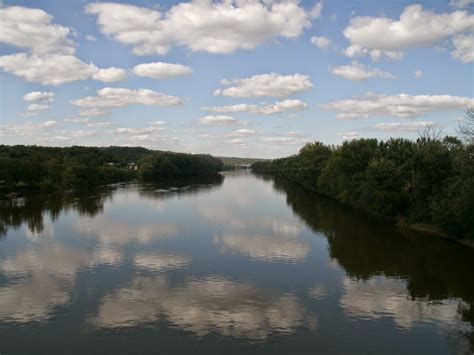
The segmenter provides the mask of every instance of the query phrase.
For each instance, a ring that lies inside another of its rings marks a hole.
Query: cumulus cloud
[[[58,85],[78,80],[83,80],[87,79],[97,72],[97,67],[92,64],[87,64],[72,55],[60,55],[56,54],[38,55],[29,55],[25,53],[17,53],[19,54],[8,55],[0,57],[0,66],[6,71],[23,78],[29,82],[37,82],[46,85]]]
[[[345,131],[347,132],[343,132],[336,134],[341,137],[342,137],[343,140],[351,140],[359,138],[359,133],[355,131]]]
[[[279,113],[284,112],[290,110],[303,110],[307,108],[308,104],[302,101],[298,100],[285,100],[281,101],[278,101],[272,104],[253,105],[249,104],[240,104],[224,106],[203,107],[202,109],[210,112],[223,113],[240,113],[244,112],[248,113],[269,115],[270,114]]]
[[[406,7],[400,16],[399,20],[395,20],[385,17],[379,17],[359,16],[352,19],[350,24],[343,32],[345,37],[351,41],[351,46],[346,49],[346,55],[351,56],[370,54],[375,60],[382,55],[394,56],[399,51],[407,48],[431,46],[448,37],[473,29],[474,25],[474,15],[470,15],[467,11],[457,11],[439,14],[425,10],[418,3]]]
[[[232,144],[240,145],[244,144],[244,141],[242,139],[238,138],[234,138],[228,141],[228,142]]]
[[[304,140],[300,139],[303,137],[297,137],[290,135],[292,136],[271,137],[265,137],[261,139],[261,142],[268,144],[277,145],[292,145],[303,144]]]
[[[36,111],[34,112],[43,111],[49,109],[50,107],[49,105],[39,104],[30,104],[27,108],[28,111]]]
[[[166,54],[172,46],[183,46],[193,51],[204,51],[212,53],[230,53],[238,49],[252,49],[264,42],[275,37],[293,38],[299,36],[305,28],[310,26],[309,16],[297,2],[261,2],[257,0],[245,1],[228,1],[216,2],[195,0],[187,3],[178,3],[164,13],[152,9],[125,4],[111,3],[96,3],[88,4],[85,9],[86,13],[97,15],[97,22],[102,32],[108,36],[122,43],[131,45],[136,55]]]
[[[69,28],[51,23],[53,17],[41,9],[34,9],[16,6],[0,9],[0,42],[26,49],[29,53],[18,53],[0,57],[0,65],[4,70],[22,78],[29,82],[36,82],[46,85],[59,85],[78,80],[83,80],[91,78],[106,82],[111,82],[121,80],[126,76],[125,70],[113,67],[105,69],[98,68],[92,63],[88,64],[75,57],[75,43],[67,38],[71,32]],[[91,40],[92,36],[87,36],[87,40]]]
[[[323,109],[340,111],[336,116],[338,119],[349,119],[373,116],[374,115],[388,115],[400,117],[413,117],[430,112],[464,110],[468,107],[474,106],[474,99],[472,98],[447,95],[410,95],[406,94],[390,95],[385,95],[373,93],[367,93],[361,97],[335,101],[325,104],[320,105]]]
[[[97,38],[91,35],[86,35],[86,40],[89,41],[97,41]]]
[[[203,125],[224,125],[233,124],[237,121],[232,117],[231,116],[219,115],[207,115],[209,116],[202,117],[199,119],[199,123]]]
[[[256,134],[256,132],[255,130],[247,129],[239,129],[232,132],[231,132],[229,136],[236,137],[244,137],[254,135]]]
[[[181,76],[188,75],[192,74],[192,69],[191,67],[179,64],[159,62],[153,63],[146,63],[138,65],[133,68],[133,73],[140,76],[149,77],[156,79],[163,79],[177,76]]]
[[[82,116],[103,116],[109,114],[109,112],[104,110],[103,110],[93,107],[94,108],[86,109],[80,109],[79,111],[79,115]]]
[[[24,95],[23,98],[26,101],[34,101],[47,102],[51,102],[54,100],[54,96],[55,96],[53,92],[31,92]]]
[[[390,72],[386,72],[376,68],[371,68],[367,67],[363,64],[356,61],[352,61],[350,65],[339,66],[331,68],[331,73],[349,80],[357,81],[361,81],[377,77],[385,79],[393,79],[394,77]]]
[[[311,38],[311,43],[316,46],[320,48],[326,48],[330,45],[331,41],[327,38],[323,36],[318,37],[316,36],[315,36]]]
[[[392,132],[397,131],[418,131],[427,128],[433,127],[435,126],[434,122],[430,121],[419,121],[415,122],[399,123],[400,122],[393,123],[380,123],[374,126],[373,125],[373,129],[383,131],[388,131]]]
[[[454,49],[451,53],[452,57],[460,60],[464,63],[470,63],[474,61],[474,34],[471,33],[467,35],[460,35],[454,36],[452,41],[453,43]]]
[[[119,134],[138,135],[154,133],[158,133],[164,129],[161,127],[155,127],[135,128],[124,128],[120,127],[115,129],[115,133]]]
[[[67,38],[71,31],[66,27],[52,23],[52,16],[40,9],[34,9],[18,6],[12,6],[10,7],[0,8],[0,42],[10,45],[26,49],[36,54],[42,54],[52,52],[67,54],[72,54],[76,51],[73,42]]]
[[[417,79],[421,78],[423,74],[421,70],[416,70],[414,75],[416,79]]]
[[[260,97],[264,96],[283,97],[311,89],[313,85],[310,80],[309,76],[300,74],[288,75],[282,75],[275,73],[268,74],[261,74],[246,78],[235,78],[231,80],[222,80],[221,84],[229,86],[228,88],[215,90],[213,95],[220,95],[224,96],[248,98],[249,97]]]
[[[93,74],[92,78],[99,81],[108,82],[114,82],[122,80],[126,77],[126,72],[125,70],[120,68],[110,67],[111,68],[102,69],[98,69],[96,73]]]
[[[59,125],[57,121],[51,120],[46,122],[38,123],[28,122],[24,123],[0,124],[0,136],[36,137],[40,136],[46,132],[46,131]]]
[[[97,96],[90,96],[70,101],[73,105],[81,107],[107,108],[114,107],[120,107],[127,106],[131,104],[139,104],[151,106],[167,106],[178,105],[183,102],[177,97],[146,89],[139,89],[113,88],[107,87],[97,91]]]
[[[29,105],[26,112],[19,114],[23,117],[33,117],[38,115],[39,113],[48,109],[50,109],[50,106],[44,105],[35,105],[39,107],[35,107],[31,105]]]

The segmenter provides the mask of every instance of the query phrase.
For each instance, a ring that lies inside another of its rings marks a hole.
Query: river
[[[120,354],[124,353],[195,354],[472,354],[474,346],[474,249],[448,241],[399,230],[385,222],[374,219],[284,181],[262,178],[247,172],[235,172],[212,177],[148,183],[117,184],[83,192],[72,192],[18,199],[0,203],[0,353]]]

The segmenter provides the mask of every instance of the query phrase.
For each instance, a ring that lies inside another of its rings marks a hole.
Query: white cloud
[[[102,116],[107,115],[110,113],[107,111],[96,108],[92,107],[94,108],[86,109],[80,109],[79,111],[79,115],[82,116]]]
[[[431,46],[446,38],[472,29],[474,25],[474,16],[465,11],[457,11],[450,13],[437,14],[430,11],[423,10],[422,6],[418,4],[414,4],[406,7],[400,16],[400,20],[395,20],[385,17],[356,17],[352,19],[350,24],[344,31],[344,36],[351,41],[351,46],[346,49],[346,55],[352,56],[368,54],[372,54],[372,51],[380,51],[379,56],[383,54],[387,51],[396,53],[400,50],[415,47],[422,47]],[[375,60],[377,57],[377,52],[375,52]]]
[[[70,101],[72,104],[81,107],[92,107],[99,108],[120,107],[127,106],[131,104],[140,104],[152,106],[168,106],[181,104],[183,102],[177,97],[168,95],[147,89],[135,89],[135,90],[123,88],[113,88],[107,87],[97,91],[97,96],[90,96]]]
[[[351,58],[355,57],[359,57],[369,55],[373,61],[377,61],[383,56],[394,60],[398,60],[403,58],[403,53],[400,51],[384,51],[376,49],[370,50],[359,45],[354,44],[347,47],[343,52],[343,54]]]
[[[265,96],[284,97],[299,92],[308,90],[313,87],[309,76],[300,74],[288,75],[282,75],[275,73],[271,73],[269,74],[261,74],[246,78],[237,78],[230,80],[223,80],[220,82],[224,85],[234,85],[227,88],[215,90],[213,95],[220,95],[224,96],[248,98],[249,97],[260,97]]]
[[[126,72],[125,70],[120,68],[111,67],[109,68],[103,69],[99,69],[97,72],[93,74],[92,78],[99,81],[108,82],[114,82],[122,80],[126,77]]]
[[[233,124],[237,121],[232,117],[223,115],[217,115],[215,116],[211,115],[207,115],[209,116],[202,117],[199,119],[199,123],[203,125],[224,125]]]
[[[22,114],[20,114],[24,117],[30,117],[38,115],[40,112],[47,110],[51,108],[52,107],[46,104],[35,104],[37,103],[28,105],[27,110],[28,111]]]
[[[416,79],[417,79],[421,78],[423,74],[421,70],[416,70],[414,75]]]
[[[336,134],[339,136],[343,138],[343,140],[351,140],[359,138],[359,133],[355,131],[345,131],[347,132],[343,132]]]
[[[474,0],[451,0],[449,3],[450,6],[461,9],[461,8],[465,8],[472,4],[474,4]]]
[[[323,109],[341,111],[335,116],[340,119],[350,119],[364,117],[368,117],[374,115],[390,115],[400,117],[414,117],[428,112],[449,111],[464,110],[468,107],[474,106],[474,99],[472,98],[447,95],[410,95],[406,94],[390,95],[386,95],[371,93],[366,93],[363,97],[334,101],[326,104],[320,105]]]
[[[97,41],[97,38],[91,35],[86,35],[86,40],[89,41]]]
[[[321,17],[321,13],[323,8],[323,1],[322,1],[315,3],[315,4],[311,10],[310,10],[309,14],[312,19],[317,19]]]
[[[126,4],[110,3],[94,3],[87,5],[85,11],[98,16],[97,22],[102,32],[108,36],[120,42],[131,45],[136,55],[166,54],[172,46],[183,46],[195,51],[204,51],[212,53],[230,53],[238,49],[252,49],[272,38],[278,37],[293,38],[299,36],[305,28],[310,26],[309,15],[295,2],[261,2],[257,0],[245,1],[225,1],[221,2],[197,1],[176,4],[165,13],[150,9]]]
[[[372,127],[376,130],[395,132],[393,131],[418,131],[427,128],[435,126],[434,122],[430,121],[416,121],[418,122],[398,123],[400,122],[392,123],[380,123]]]
[[[172,77],[188,75],[192,74],[192,69],[191,67],[179,64],[159,62],[153,63],[146,63],[138,65],[133,68],[133,73],[140,76],[149,77],[156,79],[163,79]]]
[[[71,31],[66,27],[51,23],[53,17],[41,9],[34,9],[18,6],[12,6],[10,7],[0,8],[0,42],[29,50],[33,53],[40,54],[53,52],[67,54],[73,54],[75,51],[72,41],[67,38]]]
[[[240,104],[224,106],[203,107],[202,109],[210,112],[223,113],[240,113],[244,112],[256,114],[265,114],[265,115],[284,112],[288,110],[302,110],[307,108],[308,104],[302,101],[298,100],[284,100],[282,101],[278,101],[272,104],[253,105],[249,104]]]
[[[78,80],[83,80],[87,79],[97,72],[97,67],[92,64],[87,64],[75,57],[70,55],[46,54],[48,55],[30,55],[23,53],[8,55],[0,57],[0,65],[6,72],[10,72],[24,79],[29,82],[37,82],[46,85],[58,85]]]
[[[382,70],[375,68],[371,68],[367,67],[363,64],[356,61],[352,61],[350,65],[335,67],[331,69],[331,73],[349,80],[360,81],[366,80],[370,78],[374,78],[377,77],[385,79],[393,79],[394,77],[391,73],[382,71]]]
[[[106,121],[93,121],[95,122],[89,121],[91,122],[86,123],[86,126],[95,128],[99,128],[110,127],[112,124],[112,122]]]
[[[232,132],[231,132],[230,136],[237,137],[244,137],[254,135],[256,134],[256,132],[255,130],[247,129],[239,129]]]
[[[453,42],[454,50],[451,54],[453,58],[461,60],[464,63],[470,63],[474,61],[474,34],[471,33],[467,35],[458,35],[453,37]]]
[[[120,127],[115,129],[115,133],[119,134],[134,135],[155,134],[159,133],[164,129],[161,127],[155,127],[135,128],[124,128]]]
[[[30,104],[27,108],[28,111],[41,111],[49,109],[50,107],[49,105],[37,104]]]
[[[53,127],[59,124],[55,121],[46,121],[48,122],[38,123],[29,122],[17,124],[18,123],[8,124],[0,124],[0,136],[26,137],[36,137],[44,133],[45,130]]]
[[[31,92],[24,95],[23,98],[26,101],[33,101],[48,102],[52,102],[55,96],[53,92]]]
[[[260,140],[264,143],[265,143],[277,145],[289,145],[302,144],[303,140],[298,137],[288,136],[284,136],[282,137],[265,137]]]
[[[43,123],[39,124],[39,126],[45,128],[49,128],[54,127],[58,125],[57,121],[52,120],[48,120],[50,121],[47,121]]]
[[[326,48],[330,45],[331,41],[327,38],[323,36],[318,37],[316,36],[315,36],[311,38],[311,43],[316,46],[320,48]]]
[[[73,138],[80,138],[89,137],[93,137],[97,135],[97,132],[94,130],[86,130],[88,131],[82,130],[79,130],[71,132],[70,137]]]
[[[86,123],[90,122],[90,120],[89,118],[81,117],[69,117],[64,119],[64,122],[71,123]]]

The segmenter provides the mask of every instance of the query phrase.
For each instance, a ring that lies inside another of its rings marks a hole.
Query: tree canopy
[[[254,163],[251,168],[257,172],[281,176],[299,183],[307,188],[333,197],[339,201],[381,216],[398,218],[410,223],[421,223],[435,225],[451,236],[474,238],[474,144],[464,143],[455,137],[439,137],[426,134],[414,141],[399,138],[382,141],[375,139],[358,139],[344,142],[341,146],[326,146],[319,142],[308,144],[300,150],[299,154],[290,157]]]

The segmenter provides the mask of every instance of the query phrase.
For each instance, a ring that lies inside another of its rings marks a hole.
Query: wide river
[[[117,184],[85,193],[65,193],[4,202],[0,205],[0,354],[60,354],[286,354],[471,354],[474,349],[474,249],[448,241],[402,231],[283,181],[261,178],[248,173],[226,173],[221,176],[148,184]]]

